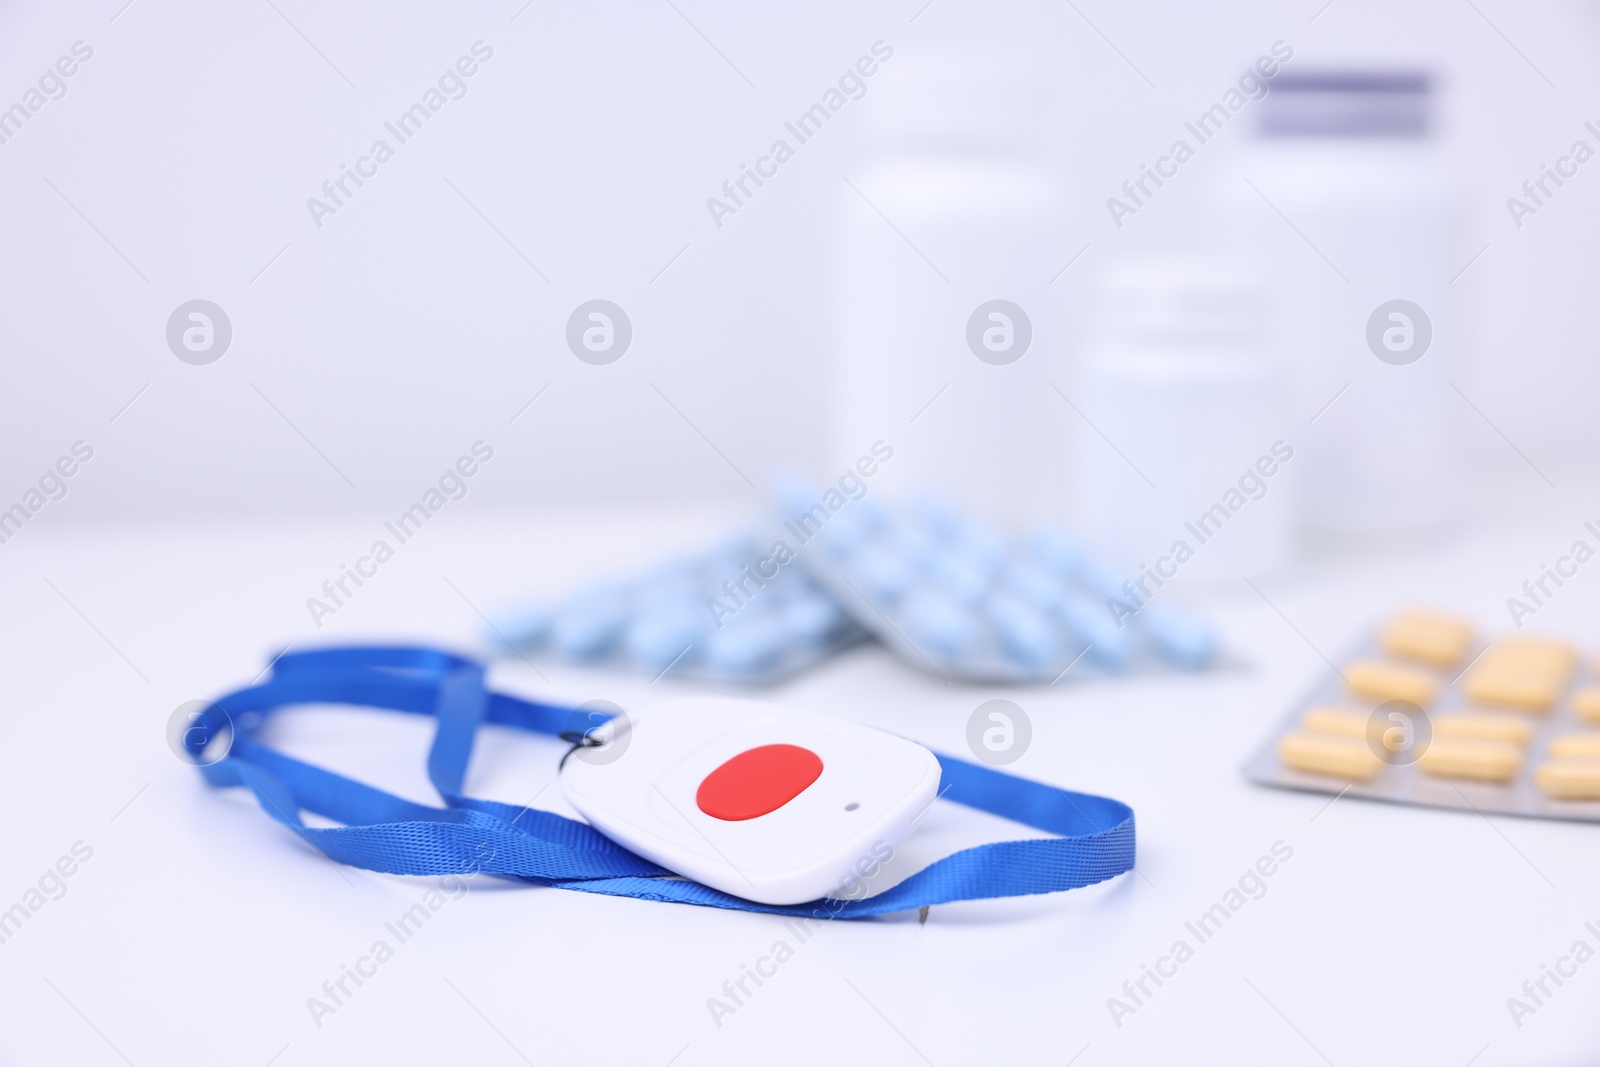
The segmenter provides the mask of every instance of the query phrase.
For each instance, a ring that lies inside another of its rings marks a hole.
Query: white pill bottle
[[[1298,451],[1288,412],[1287,378],[1273,339],[1273,318],[1268,289],[1254,270],[1230,260],[1195,255],[1121,259],[1099,278],[1095,337],[1074,380],[1081,417],[1077,452],[1083,463],[1083,512],[1096,545],[1135,578],[1151,572],[1149,590],[1176,580],[1211,582],[1270,574],[1287,564],[1292,548]]]
[[[1077,250],[1064,232],[1062,192],[1045,153],[1057,133],[1045,112],[1051,102],[1012,54],[976,50],[896,53],[863,105],[856,155],[839,184],[835,222],[837,268],[832,443],[833,460],[846,466],[878,439],[895,449],[875,481],[893,493],[929,488],[992,521],[1018,524],[1058,517],[1067,496],[1049,438],[1070,414],[1046,383],[1063,347],[1060,290],[1050,282]]]
[[[1433,82],[1426,73],[1283,70],[1260,105],[1258,132],[1217,190],[1224,239],[1262,265],[1276,285],[1301,426],[1305,526],[1323,534],[1384,536],[1424,533],[1446,524],[1456,514],[1459,492],[1457,427],[1468,403],[1457,393],[1467,336],[1461,315],[1470,278],[1456,280],[1473,256],[1465,202],[1437,144]]]

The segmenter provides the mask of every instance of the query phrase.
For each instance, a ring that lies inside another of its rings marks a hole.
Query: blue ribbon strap
[[[398,646],[345,646],[280,655],[265,682],[223,696],[205,708],[183,741],[198,760],[210,741],[231,724],[234,739],[225,757],[200,769],[210,785],[249,787],[265,811],[335,861],[384,873],[412,875],[491,873],[570,890],[786,915],[858,918],[956,901],[1056,892],[1098,883],[1130,870],[1136,857],[1133,810],[1116,800],[1059,789],[937,753],[942,772],[941,797],[1057,835],[1053,838],[985,844],[944,857],[882,893],[863,899],[828,898],[789,907],[759,904],[689,881],[623,848],[586,824],[551,813],[468,796],[461,792],[477,729],[483,721],[555,736],[597,725],[580,711],[529,701],[487,689],[482,664],[438,649]],[[344,703],[436,717],[437,727],[427,764],[429,779],[447,806],[424,806],[278,753],[253,739],[260,720],[282,706],[307,703]],[[300,815],[307,810],[342,825],[308,827]]]

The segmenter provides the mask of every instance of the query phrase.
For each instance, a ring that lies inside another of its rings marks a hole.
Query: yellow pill
[[[1327,734],[1301,732],[1286,735],[1279,740],[1278,753],[1283,763],[1292,768],[1305,772],[1361,781],[1369,780],[1383,769],[1384,763],[1371,750],[1363,740]]]
[[[1425,609],[1408,609],[1397,614],[1391,625],[1400,625],[1431,629],[1442,634],[1449,634],[1462,641],[1469,641],[1474,633],[1474,626],[1467,618],[1456,614]]]
[[[1513,656],[1509,657],[1484,656],[1472,668],[1472,674],[1523,678],[1559,688],[1565,683],[1570,673],[1549,662],[1532,661]]]
[[[1514,708],[1543,713],[1553,705],[1560,695],[1561,683],[1559,679],[1539,674],[1488,669],[1481,666],[1470,672],[1464,684],[1465,692],[1476,703],[1493,706]]]
[[[1550,743],[1548,751],[1552,758],[1600,758],[1600,733],[1590,732],[1570,734],[1555,739]]]
[[[1517,773],[1523,762],[1522,749],[1506,742],[1447,738],[1434,740],[1419,760],[1419,765],[1424,772],[1438,777],[1470,779],[1498,782],[1507,781]]]
[[[1521,670],[1564,678],[1571,671],[1576,659],[1576,651],[1572,646],[1563,642],[1544,639],[1511,637],[1501,639],[1492,646],[1480,662],[1480,666],[1491,666],[1496,669]]]
[[[1542,656],[1560,660],[1569,664],[1576,659],[1577,651],[1571,643],[1560,639],[1529,636],[1508,635],[1500,638],[1494,644],[1500,649],[1532,656]]]
[[[1405,700],[1420,706],[1432,702],[1439,684],[1434,676],[1416,668],[1376,661],[1357,661],[1348,664],[1343,673],[1348,689],[1355,695],[1377,700]]]
[[[1470,646],[1474,637],[1472,625],[1462,618],[1426,611],[1408,611],[1397,616],[1380,634],[1379,643],[1388,653],[1405,658],[1418,660],[1442,667],[1450,667],[1460,662]]]
[[[1470,712],[1439,716],[1431,721],[1433,737],[1475,740],[1491,740],[1526,746],[1531,739],[1533,727],[1526,719],[1512,716]]]
[[[1562,799],[1600,799],[1600,759],[1560,759],[1541,765],[1535,772],[1535,781],[1542,792],[1549,796]]]
[[[1338,735],[1348,737],[1365,738],[1370,713],[1354,709],[1337,707],[1319,706],[1306,710],[1301,721],[1302,728],[1313,733]]]
[[[1588,688],[1576,692],[1572,699],[1572,707],[1575,714],[1582,720],[1592,723],[1600,723],[1600,689]]]

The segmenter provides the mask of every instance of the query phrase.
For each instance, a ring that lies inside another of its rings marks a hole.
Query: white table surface
[[[0,550],[0,656],[7,684],[0,799],[7,811],[0,908],[13,904],[79,840],[94,854],[0,951],[0,1062],[161,1065],[364,1063],[934,1063],[1142,1063],[1495,1065],[1592,1063],[1600,1047],[1600,962],[1590,962],[1519,1029],[1505,1001],[1581,938],[1600,949],[1600,827],[1388,806],[1251,787],[1237,769],[1294,702],[1387,609],[1416,600],[1457,607],[1500,629],[1508,596],[1584,531],[1571,496],[1533,496],[1449,539],[1365,556],[1327,555],[1279,580],[1211,592],[1203,603],[1249,669],[1214,674],[1014,690],[946,685],[873,649],[858,650],[769,694],[772,699],[881,726],[959,755],[968,714],[982,700],[1005,695],[1027,709],[1036,737],[1012,771],[1129,802],[1139,817],[1139,872],[1073,894],[937,907],[924,927],[913,916],[827,925],[802,946],[777,918],[473,881],[318,1027],[306,1005],[434,883],[336,867],[261,813],[241,790],[211,791],[165,747],[164,724],[178,704],[248,682],[273,646],[385,635],[471,643],[485,612],[524,592],[553,591],[699,543],[723,522],[712,508],[493,515],[452,504],[317,633],[303,601],[378,536],[382,517],[82,530],[37,521]],[[428,802],[425,722],[381,712],[287,712],[275,735],[286,749]],[[1294,857],[1135,1014],[1114,1024],[1106,1002],[1159,956],[1255,862],[1281,840]],[[474,793],[556,809],[556,743],[486,730],[468,780]],[[495,681],[532,697],[633,702],[690,686],[543,665],[499,670]],[[1534,622],[1600,647],[1600,562],[1571,582]],[[908,852],[913,868],[953,847],[1014,832],[1005,824],[939,804]],[[715,1024],[706,1002],[782,938],[796,953],[733,1015]]]

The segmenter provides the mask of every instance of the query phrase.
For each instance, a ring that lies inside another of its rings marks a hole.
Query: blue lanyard
[[[536,703],[487,689],[481,663],[431,648],[349,646],[282,655],[264,682],[228,694],[209,704],[184,736],[184,746],[196,758],[231,724],[233,741],[225,757],[200,769],[210,785],[249,787],[265,811],[335,861],[384,873],[432,876],[484,872],[570,890],[785,915],[857,918],[957,901],[1056,892],[1094,884],[1131,870],[1136,856],[1133,810],[1116,800],[1061,790],[937,753],[943,798],[1051,833],[1055,838],[991,843],[953,853],[876,896],[853,900],[829,898],[794,906],[760,905],[685,879],[619,846],[586,824],[547,812],[471,797],[461,792],[477,726],[486,722],[558,736],[598,724],[574,709]],[[262,719],[281,706],[314,703],[359,705],[436,717],[438,724],[426,767],[445,808],[418,804],[276,752],[252,738]],[[342,825],[330,828],[307,826],[300,815],[308,810]]]

